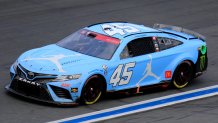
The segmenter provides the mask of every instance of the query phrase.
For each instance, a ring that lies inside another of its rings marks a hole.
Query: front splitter
[[[30,96],[20,93],[10,88],[10,85],[6,85],[5,88],[6,90],[12,93],[25,98],[33,100],[40,102],[52,104],[62,106],[75,106],[79,104],[75,102],[59,102],[44,100],[40,99]]]

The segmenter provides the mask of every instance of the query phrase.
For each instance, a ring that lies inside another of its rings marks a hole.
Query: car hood
[[[65,75],[77,73],[89,69],[92,67],[98,66],[107,61],[107,60],[100,59],[95,57],[89,56],[76,52],[60,47],[54,44],[31,50],[24,53],[18,58],[18,62],[21,66],[30,71],[38,73],[55,74],[61,74]]]

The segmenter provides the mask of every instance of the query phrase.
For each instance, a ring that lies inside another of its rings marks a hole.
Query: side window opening
[[[120,56],[121,59],[132,57],[143,55],[150,53],[155,52],[154,47],[153,40],[152,42],[152,37],[145,37],[147,38],[142,38],[136,39],[128,43],[127,45],[121,53]]]
[[[178,40],[166,38],[158,37],[157,40],[159,47],[160,50],[163,50],[171,48],[182,44],[182,42],[178,41]]]
[[[127,46],[125,46],[125,47],[121,53],[120,56],[121,59],[123,59],[127,58],[132,57],[131,52],[130,53]]]

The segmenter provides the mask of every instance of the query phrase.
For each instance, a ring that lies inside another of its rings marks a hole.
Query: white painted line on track
[[[102,110],[84,114],[63,119],[49,122],[49,123],[53,123],[62,122],[67,123],[80,122],[87,123],[100,121],[109,119],[123,116],[140,112],[146,111],[163,107],[176,104],[194,100],[212,96],[218,95],[218,85],[213,85],[215,86],[211,86],[203,88],[193,90],[185,92],[179,93],[161,97],[143,101],[138,102],[121,106],[116,107]]]

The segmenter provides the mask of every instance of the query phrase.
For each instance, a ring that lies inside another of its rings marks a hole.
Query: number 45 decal
[[[130,70],[128,71],[129,68],[134,68],[136,63],[134,62],[129,63],[125,64],[125,67],[124,64],[122,64],[118,65],[118,66],[114,72],[111,77],[110,84],[114,85],[112,86],[123,85],[128,84],[132,75],[132,70]],[[125,69],[122,71],[123,67]],[[122,76],[121,75],[122,72]]]
[[[140,30],[139,30],[133,26],[121,24],[103,24],[102,27],[105,32],[106,33],[111,36],[116,34],[125,35],[127,33],[140,32]]]

